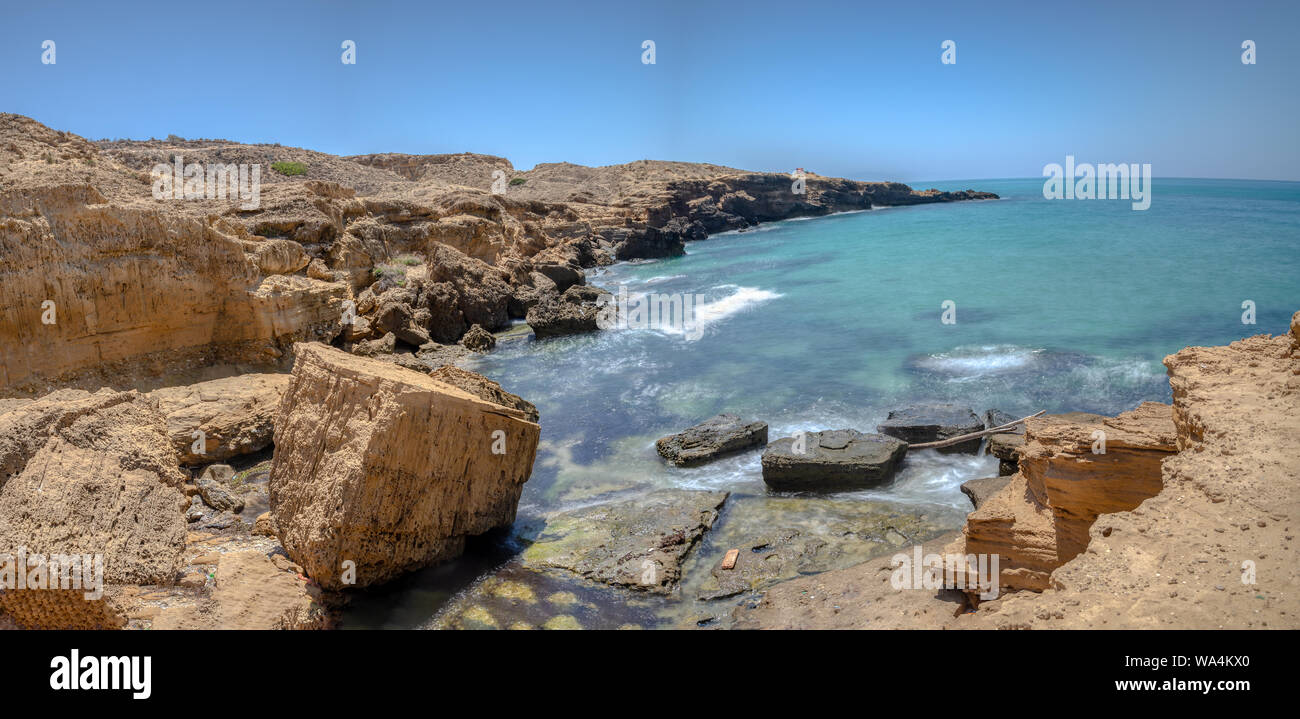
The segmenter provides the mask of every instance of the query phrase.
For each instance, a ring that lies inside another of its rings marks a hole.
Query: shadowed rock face
[[[890,412],[885,422],[877,426],[877,431],[903,440],[909,444],[915,444],[939,441],[965,434],[981,431],[984,427],[983,421],[969,408],[951,404],[924,404]],[[954,453],[977,453],[982,441],[979,437],[959,444],[938,448],[939,452]]]
[[[383,583],[406,572],[460,555],[466,537],[513,523],[522,486],[531,473],[540,429],[523,411],[496,404],[426,375],[377,360],[357,357],[321,344],[296,346],[297,361],[275,419],[275,452],[269,483],[271,509],[282,542],[290,557],[324,588],[333,590]],[[355,584],[348,584],[344,572],[355,567]]]
[[[768,445],[761,458],[763,480],[771,489],[779,491],[845,491],[872,487],[891,479],[907,450],[906,443],[885,435],[863,433],[849,429],[805,433],[804,438],[781,438]]]
[[[726,455],[765,445],[767,441],[768,425],[763,422],[746,422],[735,414],[720,414],[682,432],[659,439],[656,443],[657,452],[675,466],[696,466]]]

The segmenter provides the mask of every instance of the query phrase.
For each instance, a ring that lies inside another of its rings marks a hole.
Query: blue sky
[[[6,0],[0,36],[0,108],[89,138],[222,137],[247,142],[277,142],[335,153],[473,151],[507,156],[522,170],[538,162],[619,163],[645,158],[711,162],[759,170],[807,169],[861,179],[933,180],[1040,176],[1044,165],[1074,154],[1080,162],[1150,162],[1155,175],[1300,180],[1300,10],[1298,2],[877,2],[758,1],[439,2],[17,2]],[[1241,43],[1248,38],[1257,44],[1257,65],[1241,64]],[[357,42],[357,64],[340,63],[343,40]],[[41,42],[56,41],[57,64],[41,64]],[[641,64],[641,42],[656,41],[656,64]],[[944,40],[957,44],[957,65],[940,63]]]

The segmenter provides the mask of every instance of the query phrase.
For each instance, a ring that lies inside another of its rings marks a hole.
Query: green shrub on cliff
[[[289,162],[281,161],[272,163],[271,168],[283,175],[288,176],[305,175],[307,167],[304,163],[296,162]]]

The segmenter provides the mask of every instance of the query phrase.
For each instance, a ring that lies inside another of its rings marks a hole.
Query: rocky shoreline
[[[797,192],[789,176],[699,164],[644,161],[602,168],[550,163],[520,173],[503,158],[471,154],[334,156],[293,148],[212,140],[88,141],[17,115],[0,115],[0,527],[0,553],[104,555],[103,599],[33,585],[0,591],[0,626],[81,628],[330,628],[349,594],[458,557],[472,538],[515,525],[520,494],[533,469],[540,433],[537,407],[455,362],[495,347],[495,333],[524,319],[538,338],[595,330],[600,289],[588,286],[585,270],[623,260],[681,255],[685,242],[770,221],[879,207],[996,198],[991,193],[916,191],[897,183],[866,183],[808,174]],[[656,449],[669,464],[692,467],[737,453],[762,452],[762,478],[775,495],[665,489],[551,513],[538,526],[522,528],[520,554],[450,603],[435,621],[441,627],[577,628],[589,620],[626,628],[648,625],[656,600],[678,601],[677,626],[709,628],[1131,626],[1297,626],[1297,573],[1287,562],[1297,510],[1300,350],[1300,312],[1287,336],[1249,338],[1226,347],[1189,348],[1167,358],[1174,404],[1146,403],[1115,418],[1073,413],[1030,419],[1022,432],[964,439],[1012,418],[948,405],[903,407],[871,431],[835,427],[770,441],[766,423],[724,414],[660,440]],[[816,495],[889,483],[912,445],[952,440],[944,451],[996,454],[1002,474],[963,485],[974,506],[958,535],[933,517],[874,502],[837,502]],[[303,164],[303,175],[264,173],[258,208],[227,199],[155,200],[149,170],[158,163],[241,164]],[[951,590],[901,591],[891,585],[887,555],[915,546],[946,554],[999,555],[1001,596]],[[622,592],[629,615],[603,619],[581,596],[586,591]],[[1260,579],[1248,588],[1235,576],[1245,562]]]

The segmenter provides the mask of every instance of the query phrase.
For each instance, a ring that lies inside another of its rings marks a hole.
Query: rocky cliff
[[[807,175],[798,191],[787,174],[747,172],[715,165],[642,161],[597,169],[558,162],[517,172],[505,158],[482,155],[369,155],[346,158],[280,145],[248,145],[222,140],[88,141],[15,114],[0,114],[0,392],[3,396],[32,395],[65,385],[141,387],[153,379],[221,363],[288,368],[290,348],[299,341],[359,343],[392,335],[408,352],[428,343],[455,343],[476,324],[493,331],[525,316],[529,308],[582,282],[583,269],[621,259],[681,254],[684,241],[763,221],[879,206],[993,197],[985,193],[916,192],[898,183],[866,183]],[[259,166],[260,185],[255,198],[212,193],[212,166]],[[159,180],[150,173],[158,165],[197,167],[190,199],[154,199]],[[271,165],[288,162],[298,168],[281,172]]]

